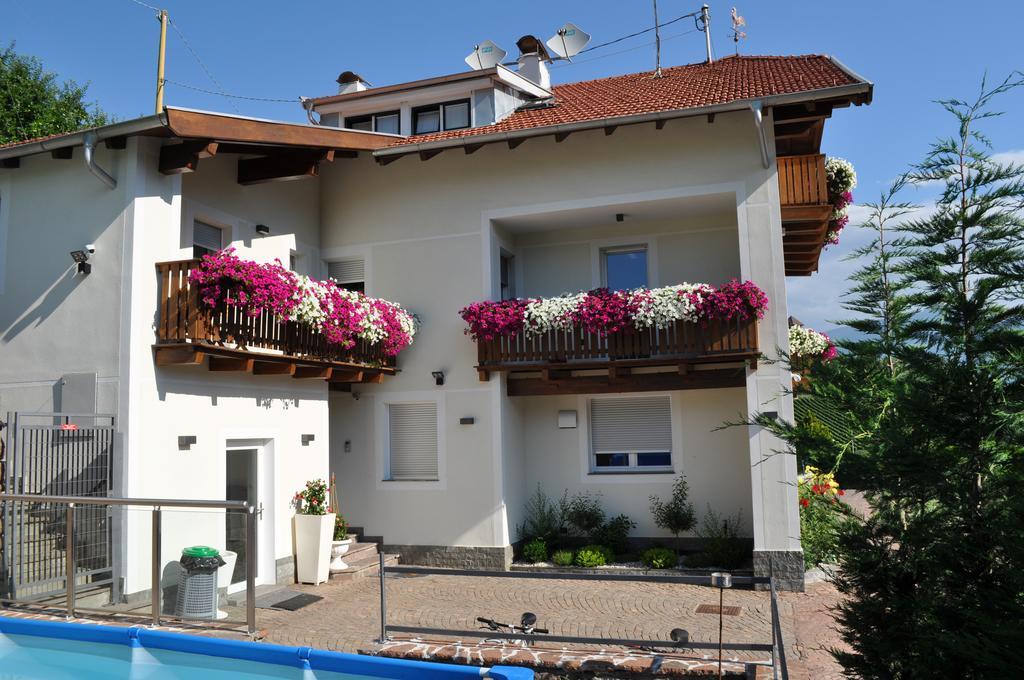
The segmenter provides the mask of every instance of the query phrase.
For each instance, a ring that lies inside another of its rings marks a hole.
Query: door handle
[[[260,502],[255,512],[255,515],[256,513],[258,519],[262,520],[263,516],[263,504],[264,503]]]

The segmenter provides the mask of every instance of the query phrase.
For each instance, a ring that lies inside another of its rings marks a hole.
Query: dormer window
[[[413,134],[424,134],[438,132],[442,130],[450,130],[461,129],[470,127],[470,100],[461,100],[413,108]]]
[[[345,120],[345,127],[355,130],[394,134],[400,134],[400,116],[398,111],[390,111],[373,114],[360,116],[348,117]]]

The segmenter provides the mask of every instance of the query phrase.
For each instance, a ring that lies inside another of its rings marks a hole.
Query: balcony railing
[[[826,236],[833,209],[828,197],[825,166],[825,156],[821,154],[785,156],[777,158],[781,214],[785,234],[783,244],[786,271],[786,275],[808,275],[815,271]]]
[[[588,332],[581,327],[533,335],[522,332],[514,336],[478,341],[478,368],[482,371],[510,370],[525,371],[543,368],[561,368],[580,369],[599,368],[614,364],[622,366],[649,366],[732,361],[754,358],[759,354],[756,319],[751,318],[746,320],[710,321],[706,324],[681,321],[662,329],[654,328],[603,334]]]
[[[199,301],[197,288],[189,284],[189,273],[200,261],[196,259],[156,263],[160,283],[159,307],[156,328],[158,346],[188,344],[197,348],[227,348],[235,350],[232,356],[238,357],[239,351],[250,353],[254,360],[281,359],[347,367],[371,367],[393,373],[395,361],[381,351],[380,345],[372,345],[359,340],[351,350],[329,343],[321,332],[303,323],[278,319],[274,314],[264,311],[253,317],[237,306],[225,305],[213,310]]]

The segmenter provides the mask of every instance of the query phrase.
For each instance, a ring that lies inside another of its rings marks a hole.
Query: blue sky
[[[173,30],[169,32],[167,78],[172,81],[246,96],[287,99],[332,93],[337,73],[350,68],[377,86],[458,71],[473,44],[490,38],[513,54],[515,39],[528,32],[544,38],[569,19],[592,34],[597,44],[653,25],[649,1],[587,1],[448,2],[288,3],[267,1],[149,0],[166,8],[188,44]],[[1024,2],[858,1],[852,2],[737,0],[738,10],[746,19],[748,37],[741,45],[742,54],[830,53],[876,84],[872,106],[838,110],[826,127],[823,151],[852,160],[860,175],[856,201],[874,200],[885,184],[923,154],[936,135],[952,133],[951,121],[932,100],[975,95],[983,72],[995,79],[1024,68],[1020,32],[1024,22]],[[35,55],[60,76],[91,84],[88,95],[121,119],[152,113],[158,24],[152,11],[129,0],[49,1],[45,3],[5,2],[0,5],[0,45],[14,40],[19,52]],[[789,280],[791,312],[810,325],[827,330],[843,313],[837,304],[853,265],[841,258],[865,238],[850,224],[841,245],[826,251],[816,276]],[[588,55],[551,71],[555,83],[651,69],[654,63],[649,33]],[[298,104],[227,99],[169,84],[166,101],[170,104],[279,119],[303,120]],[[985,125],[997,151],[1024,159],[1024,90],[997,102],[1008,114]],[[703,37],[688,19],[663,29],[663,66],[703,60]],[[728,2],[711,2],[713,40],[718,56],[732,53]],[[697,9],[700,3],[681,0],[659,0],[662,22]],[[188,49],[189,44],[221,86],[214,85]],[[921,189],[907,198],[927,203],[931,194]],[[855,207],[852,223],[863,213]]]

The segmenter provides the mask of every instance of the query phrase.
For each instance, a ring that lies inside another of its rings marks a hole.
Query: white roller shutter
[[[388,405],[389,427],[389,480],[438,480],[438,450],[437,405],[434,401],[422,403],[397,403]]]
[[[668,396],[593,399],[590,404],[591,436],[594,453],[649,452],[668,452],[672,450],[671,415],[670,400]]]
[[[195,219],[193,226],[193,244],[214,251],[219,251],[223,246],[223,233],[222,229]]]
[[[361,257],[356,259],[348,259],[328,263],[328,276],[338,282],[343,284],[361,282],[365,281],[364,261]]]

